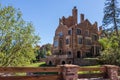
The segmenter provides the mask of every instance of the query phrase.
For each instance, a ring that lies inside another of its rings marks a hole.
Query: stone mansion
[[[78,18],[77,14],[78,15],[76,7],[75,6],[72,10],[72,16],[70,16],[67,18],[64,17],[64,16],[60,19],[59,20],[59,24],[55,32],[53,47],[53,52],[52,50],[53,55],[47,57],[46,63],[50,65],[67,64],[72,64],[76,63],[76,59],[81,59],[87,57],[95,57],[99,55],[100,48],[100,44],[98,42],[99,37],[101,28],[101,26],[99,30],[98,31],[98,26],[96,21],[94,24],[91,24],[89,20],[84,18],[84,14],[80,14],[80,23],[78,23]]]

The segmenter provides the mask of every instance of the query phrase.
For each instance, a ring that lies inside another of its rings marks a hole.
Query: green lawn
[[[24,66],[27,67],[39,67],[47,64],[44,62],[40,62],[38,63],[34,63]]]
[[[98,73],[102,73],[99,71],[79,71],[78,74],[85,74]],[[89,68],[98,68],[102,66],[100,65],[95,65],[93,66],[82,66],[80,67]]]

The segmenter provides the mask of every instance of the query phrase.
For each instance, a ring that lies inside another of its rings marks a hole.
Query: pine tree
[[[115,31],[117,36],[119,36],[118,29],[119,31],[120,25],[120,8],[118,8],[118,4],[117,0],[106,0],[105,3],[104,14],[103,23],[103,27],[107,30],[105,31],[110,31],[111,32]]]

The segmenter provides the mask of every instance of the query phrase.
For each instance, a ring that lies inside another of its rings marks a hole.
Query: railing
[[[110,80],[115,80],[119,80],[114,78],[112,79],[112,77],[115,77],[117,76],[113,74],[112,73],[110,70],[117,71],[115,68],[116,67],[111,66],[113,67],[110,66],[106,67],[105,66],[101,67],[93,67],[95,68],[91,67],[81,67],[74,65],[61,65],[63,66],[53,67],[36,67],[38,68],[34,67],[0,67],[0,80],[76,80],[76,78],[80,78],[78,79],[85,78],[110,78]],[[15,75],[15,73],[27,73],[23,75],[22,76],[20,75]],[[3,73],[6,75],[1,75]],[[38,72],[37,73],[37,74],[34,73]],[[113,76],[111,77],[110,76],[110,75]],[[9,72],[9,76],[8,74]]]
[[[81,68],[80,66],[78,74],[78,78],[97,78],[102,77],[103,78],[105,76],[106,70],[104,67],[92,68],[83,68],[85,67]]]
[[[118,74],[120,77],[120,68],[119,66]]]
[[[61,72],[61,68],[57,67],[42,67],[38,68],[32,67],[0,67],[0,73],[7,73],[5,74],[11,73],[9,74],[14,73],[31,73],[40,72],[44,72],[44,74],[40,74],[39,76],[35,75],[26,75],[28,74],[20,76],[12,75],[8,76],[4,75],[5,76],[0,76],[0,80],[57,80],[61,77],[60,76],[58,73]],[[45,75],[45,72],[49,73],[56,72],[57,72],[57,74],[49,74]]]

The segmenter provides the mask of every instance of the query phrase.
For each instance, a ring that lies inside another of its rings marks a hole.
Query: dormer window
[[[76,33],[77,35],[81,35],[81,30],[80,29],[76,29]]]

